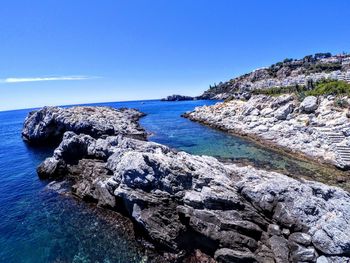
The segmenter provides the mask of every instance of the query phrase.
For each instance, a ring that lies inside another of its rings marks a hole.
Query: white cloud
[[[84,80],[91,79],[97,77],[79,76],[55,76],[51,77],[25,77],[27,78],[12,77],[0,80],[2,81],[0,82],[7,83],[13,83],[32,82],[51,81],[61,81]]]

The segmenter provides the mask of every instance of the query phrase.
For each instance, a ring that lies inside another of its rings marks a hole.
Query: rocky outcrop
[[[349,260],[350,250],[350,195],[341,189],[314,182],[296,180],[278,173],[259,170],[249,166],[245,167],[224,164],[212,157],[191,155],[184,152],[176,152],[162,145],[121,136],[111,136],[96,139],[88,135],[66,132],[61,143],[52,156],[44,161],[38,168],[38,172],[42,178],[64,177],[70,179],[73,184],[72,191],[82,199],[93,200],[102,206],[106,206],[126,213],[145,234],[158,245],[174,253],[184,254],[199,249],[211,255],[219,262],[317,262],[335,262],[342,259]]]
[[[72,131],[78,134],[82,133],[90,135],[95,138],[103,136],[123,134],[134,138],[145,139],[146,135],[145,131],[139,126],[138,121],[145,114],[133,109],[118,109],[118,110],[108,107],[96,107],[79,106],[68,108],[52,107],[45,107],[39,110],[32,111],[25,120],[22,135],[23,139],[34,144],[47,143],[50,141],[60,141],[65,131]]]
[[[167,96],[166,98],[161,99],[161,101],[183,101],[194,100],[195,98],[190,96],[176,95],[169,95],[171,96]]]
[[[311,96],[305,98],[301,103],[292,95],[282,95],[278,97],[273,97],[262,95],[256,95],[251,97],[248,101],[234,100],[210,106],[198,107],[193,111],[184,115],[190,119],[196,121],[227,131],[238,134],[250,136],[252,138],[268,145],[293,153],[298,154],[323,162],[330,163],[342,169],[346,169],[350,168],[350,158],[346,155],[350,146],[350,122],[348,117],[348,109],[337,107],[336,104],[337,99],[332,96],[318,98]],[[341,99],[350,102],[349,98],[345,97]]]

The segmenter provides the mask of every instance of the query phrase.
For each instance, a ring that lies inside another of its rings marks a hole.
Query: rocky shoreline
[[[46,159],[38,168],[38,173],[41,178],[67,179],[73,183],[72,192],[83,200],[95,202],[100,206],[121,212],[131,218],[137,228],[141,231],[160,248],[168,252],[167,262],[183,262],[187,255],[195,255],[195,262],[329,262],[345,262],[350,260],[350,195],[346,191],[319,183],[303,180],[299,181],[278,173],[256,169],[250,166],[242,167],[230,164],[224,164],[212,157],[191,155],[184,152],[177,152],[163,145],[145,141],[145,131],[139,126],[138,119],[143,115],[135,110],[119,111],[101,107],[94,111],[92,107],[81,107],[77,109],[44,108],[29,115],[25,122],[23,136],[29,142],[44,143],[52,138],[50,134],[56,135],[59,129],[62,140],[52,156]],[[94,118],[86,117],[90,112],[94,112]],[[106,122],[113,130],[105,129]],[[208,254],[212,259],[204,255],[200,251]]]
[[[306,98],[300,103],[294,95],[282,95],[277,97],[273,97],[262,95],[256,95],[251,97],[248,101],[240,100],[233,100],[217,104],[209,107],[205,106],[196,108],[194,111],[184,114],[186,118],[235,134],[246,136],[260,143],[276,149],[315,161],[336,166],[338,168],[346,170],[350,168],[350,159],[348,159],[348,152],[350,152],[350,122],[348,116],[348,109],[337,106],[336,103],[338,99],[332,96],[316,98],[311,96]],[[347,103],[349,99],[345,97],[341,99]]]

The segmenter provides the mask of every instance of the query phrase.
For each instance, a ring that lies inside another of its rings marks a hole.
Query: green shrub
[[[302,85],[298,85],[285,87],[274,87],[266,89],[257,89],[252,91],[253,94],[261,94],[273,96],[278,96],[284,94],[288,94],[292,93],[296,94],[298,98],[302,100],[305,96],[336,95],[350,95],[350,84],[344,81],[334,80],[323,80],[318,82],[309,84],[309,82],[307,86]]]
[[[307,91],[307,95],[319,96],[320,95],[350,95],[350,84],[344,81],[334,80],[326,80],[316,83],[316,87],[313,90]]]
[[[253,94],[261,94],[273,96],[278,96],[284,94],[296,93],[295,94],[303,93],[306,91],[306,87],[301,85],[294,85],[296,86],[278,87],[274,87],[266,89],[257,89],[252,91]]]

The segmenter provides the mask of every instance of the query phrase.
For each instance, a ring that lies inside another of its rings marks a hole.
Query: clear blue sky
[[[295,58],[318,52],[327,52],[338,53],[349,50],[350,38],[350,0],[308,0],[273,1],[247,0],[242,1],[226,0],[126,0],[122,1],[112,0],[91,1],[87,0],[46,0],[20,1],[1,1],[0,17],[0,110],[50,105],[160,98],[169,94],[178,93],[188,95],[199,95],[212,83],[226,80],[259,67],[266,66],[288,57]],[[43,78],[52,78],[45,82]]]

